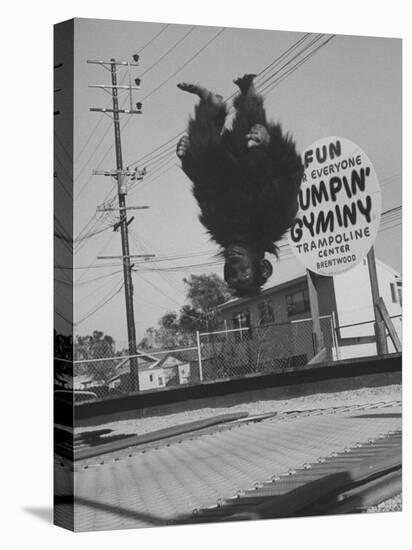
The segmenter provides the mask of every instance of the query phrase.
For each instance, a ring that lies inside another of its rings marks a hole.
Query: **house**
[[[163,368],[166,382],[166,385],[171,385],[186,384],[189,382],[191,369],[189,361],[183,361],[177,357],[172,353],[168,353],[160,360],[159,365]]]
[[[160,364],[159,358],[138,350],[138,355],[137,359],[139,378],[139,390],[155,389],[165,387],[166,383],[164,368]],[[130,365],[130,360],[128,357],[116,366],[116,374],[109,379],[107,383],[110,390],[122,393],[131,393],[134,389],[134,385]]]
[[[223,324],[226,336],[220,339],[226,346],[226,358],[228,353],[232,354],[232,369],[237,367],[236,372],[242,372],[243,364],[260,362],[260,369],[301,365],[313,359],[315,352],[313,340],[313,327],[307,277],[303,267],[301,273],[292,279],[285,281],[266,289],[258,296],[240,299],[233,299],[219,306],[219,317]],[[365,260],[349,271],[332,277],[319,277],[317,286],[320,321],[326,353],[326,359],[343,359],[377,354],[374,330],[374,313],[367,261]],[[379,291],[401,340],[402,282],[399,273],[381,261],[376,260]],[[388,337],[388,352],[395,351],[393,344]]]

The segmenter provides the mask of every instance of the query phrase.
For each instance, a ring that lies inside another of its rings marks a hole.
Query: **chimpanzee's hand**
[[[250,132],[246,135],[247,145],[248,148],[259,147],[263,147],[269,145],[270,137],[266,127],[260,124],[256,124],[251,128]]]
[[[176,149],[176,153],[179,159],[182,160],[184,159],[186,155],[190,145],[190,141],[188,136],[184,135],[178,142]]]
[[[200,85],[186,82],[177,83],[177,87],[183,91],[196,95],[203,101],[210,101],[214,104],[220,106],[223,102],[223,98],[220,94],[216,94],[212,92],[206,88]]]

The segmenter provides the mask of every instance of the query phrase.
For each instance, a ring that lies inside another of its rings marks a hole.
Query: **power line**
[[[116,295],[120,293],[123,288],[124,284],[123,282],[118,289],[112,294],[102,303],[91,310],[84,316],[78,321],[74,323],[76,327],[77,326],[82,323],[97,312],[98,311],[114,298]]]
[[[164,144],[145,156],[146,158],[146,162],[150,162],[154,164],[161,159],[164,167],[167,164],[166,159],[167,155],[171,155],[174,150],[174,144],[162,151],[166,144],[174,140],[182,134],[179,133]],[[269,77],[259,84],[259,86],[267,82],[267,91],[271,91],[269,89],[269,82],[271,78],[282,70],[293,60],[300,56],[325,35],[321,35],[316,37],[297,54],[277,71]],[[303,62],[308,60],[319,49],[327,44],[333,37],[333,36],[326,40],[323,44],[314,50],[299,63],[298,66],[292,66],[289,70],[287,74],[286,73],[280,77],[283,80],[292,72],[298,68]],[[290,53],[305,41],[309,35],[307,34],[290,47],[271,64],[273,66],[275,63],[284,58],[287,53]],[[136,164],[139,162],[143,162],[144,156],[140,159],[128,165],[130,166]],[[270,84],[271,87],[273,88],[277,81]],[[270,65],[261,71],[263,73]],[[151,181],[147,181],[147,185]]]
[[[111,223],[111,224],[103,228],[90,233],[82,238],[78,241],[74,241],[77,242],[82,242],[86,239],[88,239],[109,229],[113,229],[114,225],[114,223]]]
[[[104,119],[104,115],[101,114],[100,118],[88,137],[85,143],[80,152],[76,157],[75,162],[77,163],[88,144],[90,140],[97,128]],[[171,25],[166,23],[149,41],[145,43],[143,47],[137,50],[139,54],[142,52],[156,39]],[[124,75],[121,82],[124,82],[125,75]],[[109,102],[108,106],[111,104]],[[111,126],[109,124],[109,129]]]
[[[152,281],[145,278],[143,274],[141,274],[138,272],[132,272],[135,274],[140,275],[140,276],[144,281],[155,289],[168,299],[173,302],[180,307],[182,304],[178,302],[171,296],[167,294],[160,288],[155,285]]]
[[[153,64],[140,74],[141,78],[142,77],[148,73],[164,59],[190,35],[197,27],[196,26],[192,26],[187,33],[185,33],[182,37],[178,39],[176,43],[171,47],[159,58]]]
[[[119,270],[117,270],[107,274],[93,278],[80,282],[81,283],[76,282],[76,288],[80,286],[84,286],[91,283],[95,282],[99,280],[108,278],[113,276],[114,275],[119,274],[123,271]],[[71,287],[72,289],[73,285],[72,282],[70,282],[64,281],[55,277],[54,280],[55,281],[60,283]]]
[[[94,266],[95,265],[83,266],[77,266],[73,267],[69,266],[55,266],[64,269],[89,269],[95,267],[119,266],[120,264],[109,263],[111,264],[100,265]],[[385,223],[385,219],[382,220],[383,217],[390,215],[395,211],[399,211],[398,212],[402,210],[402,206],[399,205],[381,213],[381,219],[381,223]],[[289,245],[287,241],[279,243],[278,247],[281,250],[287,248],[289,249]],[[143,262],[145,263],[156,262],[160,260],[147,260]],[[192,253],[188,253],[188,258],[190,254],[194,255],[198,254],[194,252]],[[160,261],[167,261],[166,257],[165,259]],[[171,258],[172,260],[176,260],[175,258]],[[102,253],[101,251],[99,255]],[[199,266],[202,264],[198,264]],[[209,263],[211,262],[206,262]]]
[[[73,322],[69,320],[61,313],[56,309],[58,308],[54,308],[54,312],[63,320],[68,324],[71,326],[73,325]]]
[[[157,156],[166,154],[166,152],[174,150],[175,146],[175,140],[181,136],[184,130],[182,130],[161,145],[157,147],[152,151],[144,155],[137,160],[128,164],[128,168],[132,166],[139,163],[143,163],[147,164],[156,160]],[[260,71],[257,76],[257,81],[261,75],[263,75],[268,68],[277,64],[281,60],[289,53],[293,51],[305,40],[311,35],[308,33],[298,40],[293,44],[279,56],[270,64]],[[227,101],[236,95],[236,92],[224,100]],[[167,150],[160,152],[160,150],[167,146]]]
[[[94,262],[96,261],[98,256],[102,255],[107,249],[113,240],[113,238],[115,234],[113,232],[109,238],[108,238],[107,242],[103,244],[103,245],[99,250],[93,263],[88,266],[76,282],[76,283],[80,283],[84,277],[88,270],[94,266]]]
[[[402,209],[402,205],[397,205],[399,206],[394,207],[383,212],[382,213],[381,215],[387,215],[392,212],[399,211],[403,210]]]
[[[162,83],[154,90],[142,99],[142,101],[148,97],[158,89],[162,86],[176,74],[186,66],[194,59],[203,51],[207,48],[209,44],[213,42],[226,28],[223,28],[199,50],[166,80]],[[91,179],[91,175],[83,186],[82,186],[77,195],[76,198],[77,199],[86,187]],[[112,144],[105,153],[103,157],[98,165],[99,168],[105,158],[112,148]],[[107,134],[108,128],[105,133],[99,142],[95,149],[96,150]],[[128,119],[124,125],[123,124],[123,131],[130,119]],[[86,163],[82,169],[86,166],[91,158]],[[187,33],[184,38],[189,34]],[[76,176],[79,177],[80,173]],[[169,51],[165,55],[171,52]],[[92,155],[94,155],[94,151]]]
[[[168,82],[177,74],[197,57],[213,42],[227,29],[223,27],[217,34],[206,42],[207,43],[202,47],[191,57],[179,68],[175,71],[166,79],[155,88],[148,94],[142,98],[142,101],[146,100],[147,98],[151,96]]]
[[[157,38],[171,25],[169,24],[165,24],[146,44],[141,48],[136,51],[140,54]]]
[[[162,273],[158,273],[159,277],[171,288],[173,293],[177,292],[180,293],[181,289],[173,285],[170,280],[167,279]],[[131,234],[132,238],[135,238],[136,242],[138,239],[137,246],[141,248],[142,248],[143,251],[147,252],[149,251],[149,247],[145,245],[142,241],[142,236],[139,240],[136,235],[132,232]],[[152,249],[156,254],[156,252],[152,246],[150,244],[150,249]],[[135,262],[135,265],[138,265],[139,262]],[[154,261],[156,260],[151,260]]]
[[[335,38],[336,35],[333,35],[312,51],[306,56],[292,67],[283,75],[277,79],[269,86],[264,90],[264,94],[268,95],[268,94],[284,80],[294,72],[302,65],[307,62],[310,58],[322,48],[328,44],[331,40]]]
[[[170,80],[174,76],[194,59],[216,39],[225,29],[224,28],[219,32],[210,40],[188,60],[170,76],[141,100],[142,102],[154,93]],[[90,161],[97,149],[100,145],[109,131],[110,125],[98,143],[95,149],[90,157],[78,174],[77,177],[80,177],[81,174]],[[179,44],[193,31],[195,27],[193,27],[188,33],[165,53],[162,58],[166,57],[170,52],[172,50]],[[91,178],[82,186],[76,198],[78,198],[84,189],[87,185]],[[99,167],[113,146],[111,145],[106,152],[98,166]],[[124,130],[130,119],[128,119],[123,126],[123,130]],[[147,69],[150,70],[151,68]]]
[[[59,137],[55,130],[54,132],[54,136],[61,147],[66,154],[70,163],[72,162],[72,155],[69,153],[61,139]]]
[[[261,91],[264,91],[265,86],[275,77],[283,70],[294,61],[304,54],[313,45],[320,40],[326,35],[322,34],[318,34],[307,44],[299,51],[287,61],[278,69],[263,80],[263,81],[259,82],[258,86]]]

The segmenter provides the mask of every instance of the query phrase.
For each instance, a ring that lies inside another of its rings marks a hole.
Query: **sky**
[[[121,115],[123,160],[125,167],[157,149],[161,156],[148,165],[145,178],[130,189],[126,200],[129,206],[148,205],[150,209],[130,211],[135,220],[129,225],[131,254],[152,253],[160,260],[156,263],[135,262],[138,270],[133,276],[136,331],[139,340],[149,326],[154,326],[165,311],[178,310],[185,302],[183,278],[193,273],[223,273],[214,256],[219,251],[209,240],[198,218],[198,207],[192,196],[190,182],[180,169],[178,160],[172,153],[179,134],[183,133],[196,99],[175,87],[179,81],[199,82],[228,98],[236,90],[232,79],[247,72],[259,73],[303,37],[303,33],[130,22],[76,19],[75,29],[74,212],[74,234],[78,238],[75,257],[75,334],[84,335],[97,329],[113,336],[119,347],[126,342],[127,334],[121,260],[97,260],[100,255],[121,255],[120,234],[107,227],[115,220],[113,214],[96,214],[96,207],[116,194],[116,183],[109,177],[92,175],[92,169],[111,169],[115,167],[113,125],[109,116],[88,111],[90,107],[108,107],[110,96],[101,89],[89,88],[89,84],[110,84],[110,73],[99,65],[87,64],[86,60],[131,60],[134,53],[140,53],[139,67],[132,68],[133,78],[141,77],[141,89],[134,94],[134,101],[143,101],[143,115]],[[306,54],[330,37],[312,34],[298,47],[280,60],[262,77],[284,78],[267,90],[265,101],[268,117],[282,123],[283,128],[292,134],[300,152],[320,137],[343,136],[358,144],[367,154],[374,166],[381,186],[383,212],[399,206],[402,199],[401,116],[401,41],[394,39],[337,35],[293,71],[286,74],[305,54],[291,60],[305,46],[316,40]],[[399,212],[390,214],[382,223],[375,246],[376,256],[401,272],[401,229]],[[271,286],[301,273],[302,266],[285,247],[266,286]],[[150,271],[146,270],[208,263],[213,265],[185,267],[180,271]],[[71,161],[57,145],[56,153],[63,165]],[[119,81],[127,75],[119,69]],[[126,96],[124,91],[120,96],[121,104]],[[170,140],[169,147],[158,148]]]

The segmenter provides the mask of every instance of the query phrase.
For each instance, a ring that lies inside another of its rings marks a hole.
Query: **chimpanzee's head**
[[[259,294],[261,287],[273,273],[273,268],[270,262],[264,258],[264,252],[258,251],[247,245],[231,245],[227,247],[224,254],[225,258],[224,277],[229,286],[233,288],[237,296],[242,297]]]

